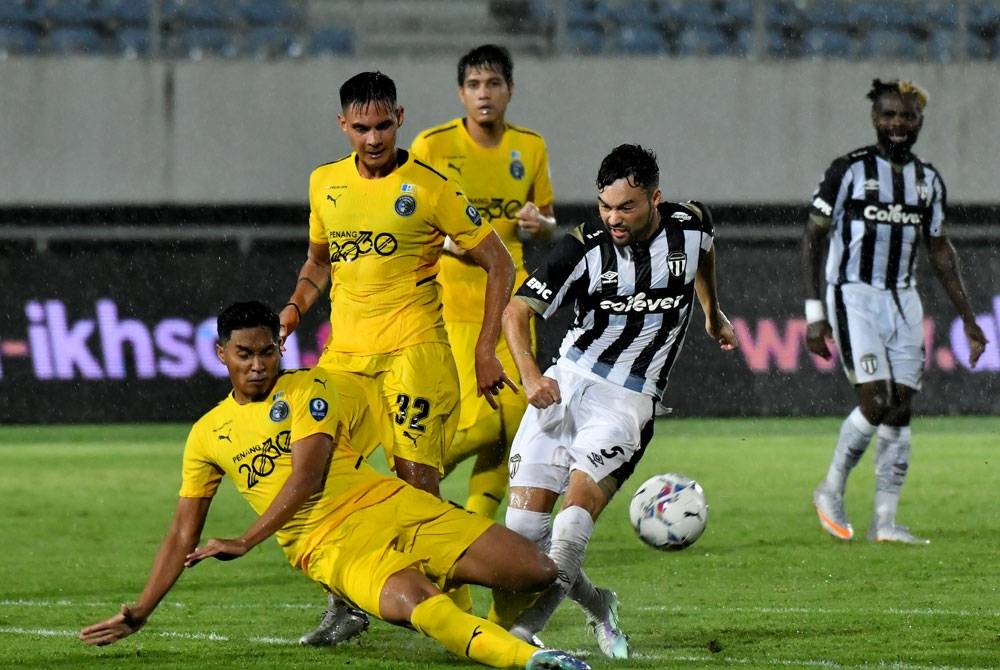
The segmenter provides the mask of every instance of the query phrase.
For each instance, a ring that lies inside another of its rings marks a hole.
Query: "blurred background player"
[[[834,337],[848,378],[856,390],[859,404],[843,422],[826,479],[815,489],[813,498],[821,526],[834,537],[849,541],[854,535],[843,505],[846,480],[866,450],[872,436],[877,433],[875,510],[867,538],[875,542],[929,543],[896,523],[897,507],[910,462],[912,397],[920,390],[925,358],[922,303],[916,289],[915,260],[919,240],[925,238],[930,264],[962,320],[970,348],[969,364],[975,366],[987,341],[976,321],[960,275],[956,254],[945,233],[946,188],[938,169],[911,153],[922,126],[928,94],[908,80],[875,81],[867,95],[877,142],[834,159],[814,194],[802,244],[802,268],[806,294],[807,346],[811,352],[828,360],[831,356],[826,338]],[[821,256],[826,236],[830,241],[826,264],[826,310],[821,299]]]
[[[698,297],[704,313],[706,332],[727,352],[738,346],[735,331],[720,307],[717,293],[713,223],[705,206],[695,202],[663,202],[656,156],[638,145],[619,145],[603,159],[597,176],[598,208],[603,223],[584,223],[565,236],[519,289],[504,312],[504,332],[519,369],[529,405],[513,442],[510,458],[510,498],[505,525],[545,548],[559,567],[557,580],[517,620],[510,631],[525,640],[534,639],[567,594],[582,607],[602,652],[613,659],[630,656],[628,638],[619,627],[617,595],[609,590],[592,586],[581,568],[596,520],[635,468],[653,434],[654,406],[662,399],[669,374],[679,352]],[[546,319],[563,306],[574,306],[577,316],[562,342],[556,363],[542,373],[530,348],[530,323],[535,313]],[[561,511],[551,517],[558,496],[563,495]]]
[[[235,560],[274,534],[290,563],[327,588],[388,622],[412,628],[437,641],[455,654],[494,667],[583,670],[589,666],[565,653],[538,649],[515,638],[500,627],[462,612],[439,590],[446,580],[468,580],[480,584],[537,588],[554,580],[556,567],[536,547],[500,525],[452,505],[371,468],[351,446],[339,410],[335,380],[322,369],[280,372],[279,317],[258,301],[231,305],[219,315],[217,355],[228,371],[233,391],[192,426],[184,452],[181,489],[173,522],[157,554],[142,594],[133,605],[123,605],[118,614],[81,630],[80,639],[91,645],[109,645],[140,630],[184,570],[205,559]],[[211,539],[196,547],[222,476],[227,476],[260,517],[237,539]]]
[[[441,313],[439,261],[446,236],[467,253],[487,280],[480,299],[482,317],[475,363],[477,390],[492,406],[504,385],[516,390],[495,353],[502,311],[512,288],[515,267],[502,241],[451,181],[396,146],[397,131],[405,118],[392,79],[379,72],[363,72],[347,80],[340,89],[339,125],[351,143],[351,154],[315,169],[310,178],[309,250],[291,297],[280,313],[283,340],[296,329],[302,317],[331,283],[331,332],[318,365],[350,377],[380,409],[391,463],[400,479],[438,496],[445,451],[452,440],[458,421],[459,381]],[[363,630],[359,620],[332,597],[318,629],[302,637],[304,644],[334,644]],[[360,445],[367,455],[377,445]]]
[[[506,110],[513,94],[512,61],[507,48],[487,43],[468,52],[458,62],[458,97],[465,109],[465,116],[421,132],[411,145],[413,155],[459,183],[469,200],[490,223],[510,251],[516,267],[518,284],[525,279],[523,239],[547,239],[556,228],[546,143],[537,132],[506,122]],[[475,364],[487,277],[460,247],[448,242],[441,260],[441,275],[445,325],[459,372],[462,400],[458,431],[446,457],[446,469],[475,454],[476,460],[470,478],[466,508],[493,518],[506,493],[508,476],[506,459],[510,444],[527,404],[522,394],[506,393],[497,398],[500,410],[495,410],[478,391]],[[517,370],[503,338],[496,346],[496,354],[507,371]]]

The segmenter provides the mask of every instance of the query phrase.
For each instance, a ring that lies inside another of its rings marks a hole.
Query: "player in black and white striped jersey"
[[[655,155],[636,145],[620,145],[604,158],[597,177],[598,203],[602,223],[585,223],[568,233],[517,291],[504,313],[504,332],[520,373],[529,406],[512,444],[510,460],[511,489],[505,525],[546,548],[559,568],[559,579],[511,626],[511,633],[528,640],[541,630],[566,594],[582,607],[604,655],[621,659],[630,656],[628,640],[618,625],[617,596],[608,589],[594,588],[580,568],[596,519],[633,471],[652,435],[654,407],[663,396],[670,370],[680,351],[697,296],[706,315],[705,328],[725,351],[737,347],[736,333],[720,307],[716,289],[714,232],[710,214],[700,202],[673,203],[662,201]],[[574,306],[577,316],[563,341],[557,361],[542,374],[531,351],[529,323],[535,313],[545,319],[562,306]],[[553,517],[552,512],[559,494],[564,496],[561,510]]]
[[[854,533],[844,510],[843,496],[847,477],[866,450],[872,436],[877,433],[875,511],[867,539],[880,542],[928,543],[895,522],[898,503],[910,459],[911,397],[920,390],[925,356],[923,341],[923,309],[916,287],[915,265],[918,243],[924,238],[931,266],[961,317],[970,346],[970,365],[975,365],[987,342],[978,326],[959,273],[955,251],[944,232],[946,191],[940,172],[911,153],[922,126],[927,93],[908,80],[875,81],[867,97],[872,101],[871,115],[877,142],[840,157],[831,164],[813,197],[802,246],[802,265],[806,292],[807,346],[812,353],[830,359],[826,339],[832,336],[837,343],[846,374],[858,393],[859,404],[844,422],[826,479],[814,490],[814,502],[822,527],[835,537],[849,541]],[[830,236],[826,267],[826,306],[820,298],[821,276],[820,258],[825,237]]]

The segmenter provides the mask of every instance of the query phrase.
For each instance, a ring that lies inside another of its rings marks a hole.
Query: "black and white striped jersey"
[[[634,391],[661,399],[671,367],[680,351],[693,308],[694,284],[698,266],[713,244],[714,232],[711,216],[702,203],[660,203],[661,228],[648,240],[625,247],[615,246],[602,222],[583,223],[565,236],[515,293],[545,319],[564,306],[574,306],[575,318],[560,347],[560,361],[570,361],[579,369]]]
[[[810,213],[833,219],[826,268],[826,279],[829,284],[863,283],[882,289],[896,289],[916,286],[914,269],[917,247],[921,236],[943,236],[946,189],[940,174],[932,165],[915,157],[898,171],[872,145],[854,151],[835,160],[827,170],[813,197]]]

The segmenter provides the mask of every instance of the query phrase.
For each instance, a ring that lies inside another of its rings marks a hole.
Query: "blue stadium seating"
[[[848,5],[847,12],[850,23],[864,31],[883,30],[899,30],[911,27],[913,20],[912,5],[894,0],[856,0]]]
[[[600,27],[596,27],[583,25],[572,25],[567,28],[566,33],[567,48],[571,54],[580,55],[594,55],[602,53],[604,49],[604,35],[603,31]]]
[[[822,58],[850,59],[857,55],[851,35],[845,29],[837,27],[814,27],[807,30],[803,37],[803,55]]]
[[[0,60],[12,55],[31,55],[39,53],[39,36],[35,31],[23,25],[0,25]]]
[[[240,16],[248,23],[255,26],[289,27],[302,26],[305,22],[305,18],[300,8],[292,6],[285,0],[244,0],[239,7]]]
[[[0,25],[7,27],[17,26],[28,27],[40,27],[44,19],[43,6],[38,0],[3,0],[0,4]]]
[[[825,30],[846,31],[852,24],[852,19],[848,12],[846,4],[840,0],[830,0],[823,2],[812,2],[805,9],[803,13],[806,24],[813,30]]]
[[[192,27],[183,31],[178,38],[177,46],[174,50],[175,54],[195,60],[200,60],[206,57],[235,57],[238,53],[237,45],[228,31],[221,28],[207,27]]]
[[[608,18],[609,14],[609,8],[599,0],[568,0],[566,8],[568,28],[600,28]]]
[[[150,37],[148,28],[136,27],[125,27],[116,31],[115,35],[116,49],[117,53],[129,59],[135,59],[145,57],[150,54]]]
[[[715,56],[728,55],[733,49],[724,31],[718,28],[711,27],[687,26],[680,31],[677,36],[677,54],[683,56]]]
[[[237,7],[235,0],[163,0],[163,16],[166,21],[185,27],[209,28],[222,29],[232,25],[238,17]]]
[[[612,39],[611,49],[615,52],[630,55],[664,55],[667,51],[667,45],[662,34],[656,29],[646,24],[625,25],[617,31]]]
[[[42,6],[42,13],[46,21],[57,28],[82,27],[89,27],[96,30],[106,26],[112,14],[108,5],[100,0],[46,0]]]
[[[324,57],[344,55],[351,55],[354,51],[354,39],[353,34],[350,30],[331,26],[316,30],[312,35],[308,43],[307,53],[312,56],[320,56]]]
[[[108,0],[108,5],[111,21],[119,26],[134,28],[144,26],[148,26],[149,19],[151,11],[150,0]]]
[[[908,61],[917,60],[920,56],[920,45],[910,32],[903,30],[876,28],[867,31],[861,40],[860,57],[868,59],[901,60]]]
[[[56,55],[105,55],[110,53],[110,45],[95,29],[83,26],[73,26],[71,27],[57,27],[50,32],[47,37],[47,52]]]
[[[296,33],[279,25],[270,25],[250,30],[245,36],[242,53],[261,60],[289,57],[297,57],[302,55],[304,51],[304,46]]]

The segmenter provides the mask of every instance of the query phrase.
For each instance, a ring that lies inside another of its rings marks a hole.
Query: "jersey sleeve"
[[[309,224],[309,243],[324,244],[328,243],[327,233],[323,224],[318,215],[319,208],[317,200],[320,196],[316,184],[318,170],[314,170],[310,177],[309,184],[309,203],[310,207]]]
[[[425,137],[424,133],[420,133],[414,140],[410,148],[411,155],[416,159],[428,164],[433,165],[433,158],[430,153],[430,149],[429,144]]]
[[[561,307],[569,304],[586,292],[586,249],[583,242],[584,234],[582,225],[561,238],[546,256],[541,265],[535,269],[516,291],[515,296],[525,301],[541,318],[547,318]]]
[[[297,389],[296,401],[292,403],[290,444],[314,434],[321,433],[329,435],[332,439],[336,439],[338,426],[340,422],[340,412],[336,410],[339,400],[334,382],[320,367],[302,373],[309,375],[309,381]]]
[[[485,239],[493,230],[491,225],[483,221],[481,214],[475,206],[470,203],[456,182],[447,180],[440,189],[435,209],[435,225],[445,234],[464,250],[472,249]]]
[[[829,219],[833,216],[833,209],[845,175],[849,167],[850,163],[844,156],[836,160],[830,165],[813,194],[809,213]]]
[[[224,473],[213,461],[208,450],[206,429],[204,422],[198,422],[190,432],[184,450],[182,465],[182,483],[178,496],[188,498],[209,498],[214,496]]]
[[[535,180],[532,186],[532,192],[531,196],[534,202],[538,207],[543,208],[553,204],[554,198],[553,188],[551,182],[550,166],[547,147],[543,140],[540,144],[539,157],[539,163],[537,167]]]
[[[931,185],[930,217],[926,229],[925,234],[933,237],[940,237],[944,235],[944,226],[946,214],[947,202],[947,194],[945,184],[940,174],[935,169]]]

